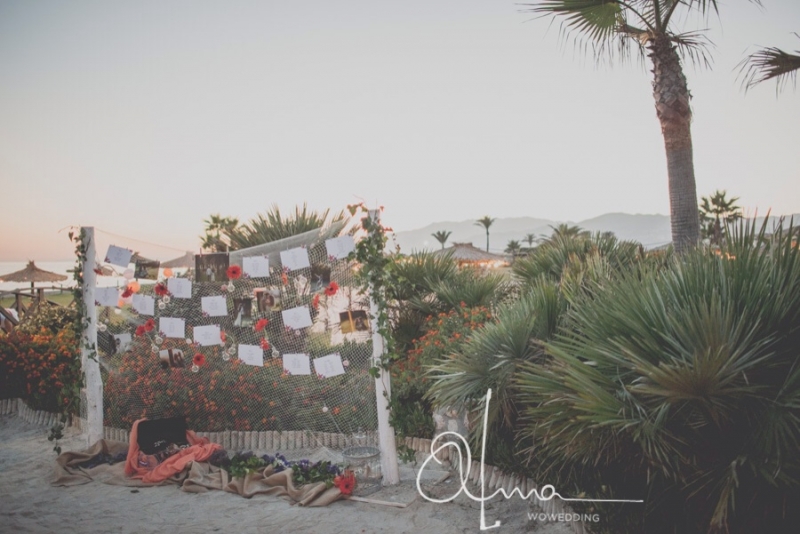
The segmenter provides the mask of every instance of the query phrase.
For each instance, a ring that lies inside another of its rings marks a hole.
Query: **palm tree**
[[[723,238],[723,228],[721,222],[723,221],[727,224],[733,223],[742,217],[741,208],[734,203],[740,198],[736,197],[729,199],[726,198],[727,192],[717,190],[714,194],[709,197],[702,197],[700,207],[700,214],[702,226],[702,234],[704,238],[710,238],[712,244],[720,245]]]
[[[750,88],[757,84],[770,79],[776,79],[776,92],[780,90],[787,80],[791,78],[794,84],[797,72],[800,68],[800,50],[796,50],[794,55],[774,47],[765,47],[747,57],[741,64],[741,71],[745,73],[744,80],[745,88]]]
[[[228,237],[231,233],[235,232],[239,224],[238,219],[233,217],[223,217],[218,214],[211,214],[208,219],[204,219],[205,229],[205,233],[201,238],[201,247],[205,250],[216,252],[227,252],[230,248],[230,241]]]
[[[533,247],[533,243],[538,240],[537,239],[536,235],[532,233],[527,233],[523,239],[523,241],[524,241],[528,243],[528,247],[529,249]]]
[[[438,231],[432,234],[431,234],[436,240],[440,242],[443,250],[445,246],[445,244],[452,232],[450,231],[445,231],[441,230],[443,231]]]
[[[553,230],[549,239],[554,240],[560,238],[565,239],[584,238],[588,238],[592,235],[590,232],[576,225],[570,225],[566,223],[562,223],[556,226],[549,226]]]
[[[474,224],[485,227],[486,235],[486,251],[489,252],[489,228],[496,220],[495,218],[491,218],[488,216],[484,216],[476,221]]]
[[[516,258],[517,254],[521,251],[521,243],[517,240],[510,240],[508,243],[504,252],[512,255],[512,263]]]
[[[678,14],[678,7],[683,11],[696,11],[703,15],[718,11],[718,0],[537,0],[529,5],[530,11],[562,18],[564,29],[578,32],[589,42],[597,57],[604,55],[613,56],[615,48],[625,57],[632,42],[642,54],[646,51],[653,64],[653,92],[657,117],[660,122],[666,150],[672,238],[676,251],[681,253],[696,245],[700,236],[691,129],[690,95],[681,63],[681,55],[708,65],[704,47],[706,41],[699,31],[680,33],[673,28],[674,20],[687,20],[689,13]],[[616,40],[619,47],[611,46]]]

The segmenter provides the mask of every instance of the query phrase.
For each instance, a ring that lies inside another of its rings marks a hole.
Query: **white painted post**
[[[389,399],[391,392],[390,374],[381,367],[381,358],[385,351],[384,340],[375,327],[372,334],[373,352],[373,365],[379,367],[379,373],[375,381],[375,387],[377,407],[379,440],[379,446],[381,453],[381,462],[383,481],[383,485],[393,485],[399,483],[399,470],[398,466],[395,433],[389,422]],[[374,301],[370,298],[370,312],[372,316],[372,324],[377,326],[377,307]]]
[[[103,438],[103,387],[99,364],[99,356],[97,352],[97,317],[95,303],[95,288],[96,284],[95,261],[96,251],[93,227],[81,227],[87,244],[86,259],[82,266],[83,284],[82,289],[86,315],[86,323],[83,334],[81,353],[82,367],[84,371],[85,383],[87,430],[87,447]]]
[[[375,381],[375,389],[377,406],[379,441],[379,446],[381,454],[382,481],[383,485],[394,485],[400,483],[395,434],[389,422],[389,400],[391,393],[390,373],[386,372],[381,366],[381,360],[385,350],[384,340],[377,328],[377,306],[374,300],[370,297],[370,313],[372,317],[373,330],[372,334],[373,352],[373,365],[379,368],[379,373]],[[370,209],[369,217],[377,222],[379,218],[379,211]]]

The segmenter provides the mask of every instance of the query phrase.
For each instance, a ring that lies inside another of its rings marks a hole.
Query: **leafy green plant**
[[[693,250],[660,270],[641,268],[576,297],[566,314],[560,335],[545,344],[551,358],[544,366],[523,362],[516,377],[517,405],[522,408],[520,438],[539,476],[558,486],[582,485],[585,492],[606,484],[612,494],[622,498],[647,498],[647,532],[781,532],[796,523],[800,466],[796,451],[800,449],[800,367],[796,356],[800,340],[800,252],[788,234],[779,233],[772,239],[765,239],[765,230],[741,224],[717,252],[703,249]]]

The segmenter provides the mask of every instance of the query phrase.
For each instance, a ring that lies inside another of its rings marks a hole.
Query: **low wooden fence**
[[[221,444],[226,451],[243,451],[286,452],[294,450],[314,448],[322,446],[338,449],[344,449],[352,444],[352,436],[343,434],[301,431],[225,431],[221,432],[197,432],[197,436],[206,437],[212,442]],[[516,487],[525,495],[540,488],[532,479],[505,473],[498,468],[488,465],[483,467],[487,493],[501,488],[510,493]],[[51,426],[59,422],[59,414],[33,410],[20,399],[2,399],[0,403],[0,415],[14,414],[30,423],[43,426]],[[418,459],[424,459],[431,453],[431,439],[407,438],[398,439],[399,444],[403,444],[416,451]],[[570,507],[559,500],[554,499],[538,503],[542,513],[550,516],[560,514],[576,516]],[[104,439],[127,442],[130,436],[129,430],[109,427],[104,427]],[[470,468],[468,481],[475,485],[480,483],[481,463],[474,460]],[[574,534],[591,534],[584,523],[577,520],[568,522]],[[457,460],[457,455],[451,456],[452,447],[448,447],[440,453],[439,459],[448,462]],[[367,432],[367,445],[377,446],[378,442],[377,432]],[[76,417],[71,424],[79,428],[87,422]]]

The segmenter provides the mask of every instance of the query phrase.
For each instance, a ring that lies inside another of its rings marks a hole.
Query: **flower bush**
[[[368,374],[368,357],[362,347],[351,342],[335,347],[308,348],[313,358],[336,351],[351,364],[347,373],[332,378],[320,378],[314,375],[290,376],[284,373],[282,358],[266,358],[263,367],[248,365],[235,358],[225,360],[222,346],[194,348],[192,362],[200,368],[196,373],[187,368],[161,368],[157,354],[152,354],[150,341],[145,336],[134,338],[131,350],[125,354],[113,356],[109,366],[114,369],[105,379],[104,391],[105,425],[129,429],[136,419],[184,415],[190,428],[206,431],[241,430],[307,430],[317,432],[351,433],[364,423],[357,423],[375,417],[374,382]],[[165,339],[159,349],[188,349],[183,340]]]
[[[56,333],[43,326],[37,333],[30,333],[18,328],[8,334],[0,334],[0,395],[4,398],[22,397],[32,409],[75,414],[79,412],[80,385],[82,378],[79,346],[72,328],[65,328]]]
[[[469,339],[473,332],[492,320],[492,315],[489,309],[485,307],[470,308],[462,304],[458,309],[428,317],[423,326],[424,335],[413,342],[413,348],[408,351],[405,357],[394,360],[390,366],[392,379],[391,424],[400,435],[413,437],[432,438],[434,427],[431,413],[432,409],[431,404],[426,398],[431,380],[430,368],[441,360],[451,357]]]

